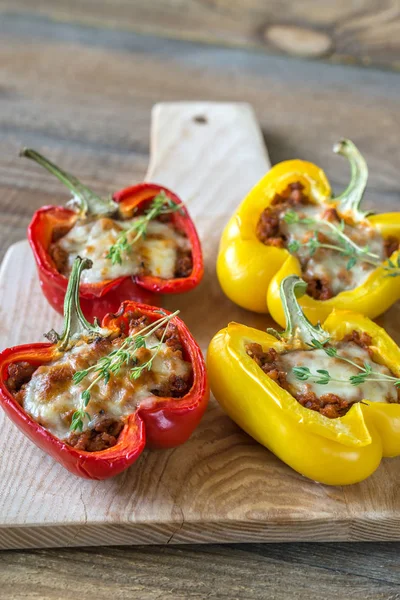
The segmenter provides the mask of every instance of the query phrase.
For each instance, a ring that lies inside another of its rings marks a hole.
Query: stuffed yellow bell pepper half
[[[286,331],[279,333],[271,329],[265,332],[232,322],[212,339],[208,352],[208,366],[211,388],[218,402],[233,420],[248,433],[296,471],[313,480],[330,485],[344,485],[362,481],[375,471],[383,458],[400,455],[400,349],[384,330],[364,316],[348,311],[333,311],[322,325],[313,326],[305,316],[297,299],[304,296],[307,284],[298,277],[292,275],[282,281],[280,290],[282,303],[287,322]]]
[[[301,304],[307,317],[314,323],[323,321],[333,309],[350,309],[374,318],[390,307],[400,296],[400,259],[399,255],[400,227],[400,212],[369,216],[359,208],[367,182],[368,174],[366,163],[353,143],[343,139],[333,150],[349,159],[352,173],[349,186],[340,196],[332,198],[330,186],[323,171],[313,164],[298,159],[280,163],[273,167],[248,195],[231,218],[222,235],[217,263],[217,272],[220,284],[226,295],[237,304],[252,311],[269,314],[283,327],[285,323],[279,291],[281,281],[290,274],[300,275],[307,282],[307,294],[302,297]]]

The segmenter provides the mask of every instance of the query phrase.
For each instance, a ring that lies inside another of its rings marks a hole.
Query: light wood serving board
[[[212,400],[200,425],[186,444],[173,450],[147,452],[126,472],[109,481],[91,482],[71,475],[22,435],[0,409],[0,549],[94,545],[205,542],[363,540],[400,540],[400,459],[385,459],[376,473],[362,484],[345,487],[328,487],[303,478],[240,430]],[[205,279],[199,288],[187,294],[166,300],[167,309],[178,308],[204,350],[213,334],[232,320],[263,328],[270,324],[268,317],[253,315],[234,306],[221,292],[215,274],[215,260],[220,233],[230,214],[244,196],[270,166],[260,131],[251,108],[244,104],[199,103],[158,104],[153,114],[150,164],[146,179],[172,188],[186,201],[201,235],[206,265]],[[61,329],[61,318],[52,311],[41,294],[28,244],[24,240],[10,248],[0,271],[0,347],[43,340],[42,334],[52,327]],[[383,319],[391,334],[399,318],[398,309],[394,308]]]

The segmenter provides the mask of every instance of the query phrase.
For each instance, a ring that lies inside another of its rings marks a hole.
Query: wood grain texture
[[[189,446],[166,453],[149,453],[121,477],[105,482],[86,482],[73,477],[25,439],[1,413],[0,420],[3,442],[0,457],[0,471],[3,476],[0,486],[0,548],[119,543],[167,543],[179,534],[181,541],[195,540],[235,539],[247,517],[242,506],[230,529],[225,522],[230,519],[222,501],[220,509],[209,510],[218,499],[210,494],[209,482],[205,485],[216,447],[229,455],[230,445],[237,446],[237,458],[241,457],[241,441],[235,442],[236,429],[215,405],[208,414],[203,432],[195,431]],[[152,158],[147,179],[169,186],[187,201],[190,212],[196,218],[204,247],[206,274],[201,286],[191,293],[169,299],[166,305],[177,307],[205,351],[211,335],[226,323],[227,314],[239,321],[242,312],[223,297],[214,274],[216,250],[221,230],[230,213],[250,187],[269,169],[269,163],[252,110],[245,104],[203,103],[161,104],[155,108],[152,132]],[[0,347],[41,340],[43,332],[53,327],[60,331],[62,319],[52,311],[41,294],[30,249],[26,241],[10,247],[0,273]],[[215,467],[218,483],[220,467],[226,463],[217,454]],[[225,492],[216,486],[222,498],[229,493],[229,485]],[[255,316],[250,319],[255,324],[266,319]],[[27,313],[35,316],[26,322]],[[229,471],[221,477],[232,477]]]
[[[209,222],[222,215],[222,223],[229,215],[229,208],[237,206],[252,187],[256,178],[271,167],[260,129],[250,106],[245,104],[195,102],[157,105],[153,110],[151,139],[152,143],[151,159],[145,179],[174,189],[184,200],[195,218],[206,215]],[[203,241],[207,246],[207,238]]]
[[[398,180],[399,149],[398,140],[400,116],[400,80],[393,74],[268,57],[255,53],[204,47],[198,45],[134,35],[130,33],[51,23],[40,19],[21,21],[8,17],[0,20],[0,203],[3,217],[0,221],[0,253],[2,257],[9,244],[20,239],[33,211],[42,204],[64,201],[68,196],[58,183],[28,161],[17,157],[20,146],[36,146],[75,173],[100,193],[109,193],[143,179],[148,161],[151,106],[159,101],[203,99],[252,103],[267,140],[272,162],[299,156],[324,166],[336,190],[343,188],[348,179],[348,168],[344,160],[332,155],[331,146],[344,135],[353,139],[365,153],[370,169],[370,180],[366,199],[367,205],[378,204],[383,211],[400,199]]]
[[[330,488],[304,479],[238,429],[213,400],[200,426],[186,445],[167,452],[148,452],[122,476],[103,482],[88,482],[75,478],[34,446],[1,414],[0,425],[4,442],[0,456],[0,548],[199,542],[321,540],[400,540],[400,499],[397,494],[400,459],[385,460],[379,470],[366,482],[347,488]],[[222,295],[214,273],[217,249],[221,230],[250,181],[257,180],[269,167],[251,109],[246,105],[202,103],[159,105],[155,108],[152,137],[153,154],[147,177],[168,185],[185,198],[196,221],[204,249],[206,273],[203,283],[192,293],[166,299],[166,308],[178,309],[205,352],[211,336],[231,319],[265,329],[269,317],[252,314],[236,307]],[[9,249],[0,274],[0,347],[40,340],[43,331],[53,327],[60,330],[61,318],[55,315],[42,296],[36,277],[34,264],[27,242],[22,242]],[[193,163],[197,165],[195,178],[185,176]],[[22,316],[32,311],[36,316],[27,323]],[[206,156],[205,145],[211,149]]]
[[[306,600],[311,597],[317,600],[398,600],[400,584],[398,546],[394,544],[304,544],[297,544],[201,546],[190,545],[183,548],[178,546],[129,548],[42,550],[30,552],[2,552],[0,564],[0,583],[3,597],[18,600],[28,597],[44,600],[74,600],[78,597],[91,598],[95,593],[97,600],[109,600],[110,596],[116,600],[185,600],[189,599],[202,600]]]
[[[54,20],[129,30],[134,32],[212,44],[262,50],[268,52],[322,59],[338,62],[383,66],[387,68],[400,69],[400,6],[397,0],[370,0],[323,2],[319,0],[304,0],[300,2],[288,0],[149,0],[102,0],[94,9],[92,0],[42,0],[33,7],[31,0],[2,0],[1,9],[4,15],[40,15]]]
[[[68,198],[58,184],[16,155],[21,145],[30,145],[47,152],[104,194],[143,179],[148,161],[150,110],[154,102],[188,99],[251,101],[267,138],[272,163],[297,156],[322,164],[337,190],[347,183],[348,173],[345,162],[331,155],[330,147],[342,134],[354,139],[365,152],[371,172],[367,202],[385,210],[400,204],[398,177],[399,154],[400,86],[397,75],[272,57],[137,35],[120,30],[110,31],[102,17],[104,0],[99,0],[89,19],[99,16],[99,28],[51,22],[38,16],[44,1],[26,7],[36,17],[3,15],[0,21],[0,257],[10,244],[21,239],[33,211],[43,203],[62,202]],[[53,600],[91,596],[94,589],[98,598],[179,598],[302,599],[356,598],[394,600],[399,598],[400,568],[398,543],[318,544],[263,544],[179,547],[150,547],[1,552],[0,561],[0,588],[5,597],[19,600],[27,597]],[[69,3],[68,19],[78,21],[79,6]],[[318,3],[317,8],[329,15],[338,3]],[[8,1],[7,10],[12,11],[18,4]],[[353,3],[344,3],[352,11]]]

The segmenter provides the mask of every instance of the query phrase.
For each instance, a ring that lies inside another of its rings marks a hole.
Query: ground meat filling
[[[322,276],[318,277],[307,275],[309,274],[303,274],[303,278],[307,285],[307,294],[313,298],[317,300],[328,300],[334,296],[334,294],[330,284],[329,278]]]
[[[56,244],[51,244],[49,248],[49,253],[55,265],[58,272],[66,276],[68,269],[68,261],[69,257],[68,252],[61,247]]]
[[[151,389],[151,393],[158,397],[168,397],[177,398],[185,396],[189,392],[192,382],[190,377],[184,377],[172,374],[156,388]],[[164,343],[171,349],[174,354],[183,360],[183,348],[177,327],[171,322],[168,327],[160,327],[154,334],[159,340],[163,339]],[[131,330],[137,330],[147,326],[150,322],[147,317],[131,315],[129,324]]]
[[[353,342],[361,348],[366,349],[370,355],[371,359],[373,357],[373,353],[370,347],[372,343],[372,339],[370,335],[365,332],[361,332],[357,330],[353,330],[351,334],[347,334],[342,341],[345,342]]]
[[[318,398],[316,394],[310,391],[306,393],[297,395],[296,399],[302,406],[318,412],[323,415],[329,418],[337,418],[345,415],[351,405],[344,399],[334,394],[330,393],[322,395]]]
[[[101,409],[96,413],[91,415],[91,420],[87,428],[82,431],[72,432],[62,439],[68,444],[78,450],[90,452],[96,452],[108,449],[116,445],[127,418],[126,416],[118,418]],[[145,371],[142,375],[144,382],[152,381],[157,384],[147,392],[148,396],[171,398],[181,398],[189,392],[193,382],[193,377],[191,369],[187,369],[184,374],[168,373],[157,375],[152,380],[152,372]],[[26,395],[26,387],[35,372],[41,367],[22,361],[9,365],[6,385],[8,389],[23,408]],[[44,386],[59,395],[69,391],[74,370],[70,362],[66,361],[59,364],[49,372],[40,389]],[[184,360],[184,350],[178,329],[175,324],[169,323],[168,327],[161,328],[156,331],[153,344],[162,339],[167,349],[167,356],[172,356],[174,360]],[[90,345],[94,354],[90,364],[94,364],[99,357],[104,356],[120,344],[121,337],[112,340],[103,338],[94,341]],[[127,313],[127,325],[125,334],[133,335],[147,326],[151,323],[150,319],[138,312]],[[149,348],[140,348],[137,353],[137,357],[140,363],[145,362],[151,355]],[[59,414],[61,419],[69,428],[75,408]],[[79,368],[86,368],[87,364],[80,364]],[[39,424],[45,426],[38,418]]]
[[[279,355],[274,348],[270,348],[266,351],[264,351],[261,345],[257,343],[251,343],[246,346],[247,354],[260,366],[263,371],[283,388],[288,390],[288,386],[286,378],[286,374],[281,365],[280,366]]]
[[[189,391],[190,387],[188,380],[180,376],[174,375],[170,375],[167,381],[157,388],[150,391],[156,396],[163,397],[167,397],[178,398],[184,396]]]
[[[58,272],[68,278],[70,271],[70,257],[68,251],[59,244],[59,241],[70,232],[73,226],[68,225],[56,225],[52,232],[51,243],[49,247],[49,254]],[[191,275],[193,268],[192,250],[178,246],[176,249],[176,258],[173,278],[186,278]],[[162,215],[153,220],[164,224],[177,233],[180,238],[188,238],[185,232],[175,227],[170,215]],[[135,271],[135,275],[142,276],[149,276],[154,275],[146,264],[146,260],[142,260],[140,264]],[[147,234],[146,239],[163,239],[162,235]],[[108,220],[110,229],[113,223],[118,223],[118,219],[103,219],[104,223]],[[104,227],[108,227],[105,223]]]
[[[66,225],[56,224],[52,230],[52,234],[51,241],[53,244],[63,237],[70,231],[71,227],[71,225]]]
[[[23,397],[24,388],[31,378],[37,367],[25,361],[20,361],[22,362],[13,363],[8,366],[8,378],[6,382],[6,387],[14,396],[20,405]]]
[[[178,329],[175,324],[169,323],[168,327],[166,326],[161,327],[155,332],[155,336],[160,340],[163,338],[163,340],[166,344],[174,353],[178,353],[179,357],[182,358],[183,346],[179,334]],[[146,316],[139,313],[129,313],[128,317],[129,319],[129,328],[130,334],[137,332],[146,327],[150,324],[150,319]]]
[[[275,194],[270,206],[265,209],[261,214],[256,229],[256,234],[259,240],[265,244],[284,248],[287,240],[285,233],[281,233],[281,221],[280,217],[282,212],[286,210],[294,207],[300,204],[309,204],[309,199],[303,192],[304,187],[299,181],[291,184],[280,194]]]
[[[93,452],[101,451],[112,447],[117,444],[119,436],[124,426],[124,422],[122,419],[118,420],[99,415],[99,417],[92,426],[91,428],[79,433],[75,432],[70,435],[67,441],[68,444],[78,450]]]
[[[395,252],[399,250],[399,240],[393,236],[390,236],[384,240],[385,255],[388,258]]]
[[[256,343],[250,343],[246,345],[246,352],[269,377],[290,393],[303,406],[319,413],[329,418],[336,418],[344,416],[355,402],[332,392],[323,393],[318,395],[312,390],[299,391],[289,382],[290,377],[282,357],[288,356],[290,353],[280,355],[272,348],[264,351],[261,345]],[[367,351],[371,359],[373,359],[373,353],[370,347],[372,343],[372,339],[367,333],[354,330],[351,334],[345,336],[337,346],[339,348],[355,346]],[[386,402],[400,402],[400,390],[394,389],[392,395],[385,398]],[[387,372],[393,375],[388,369]],[[315,351],[306,351],[310,353]]]
[[[304,186],[299,182],[291,183],[281,194],[276,194],[271,203],[261,214],[256,227],[256,234],[259,240],[266,245],[282,248],[287,248],[290,242],[297,238],[302,247],[297,252],[293,252],[299,260],[302,270],[302,277],[308,283],[307,293],[316,300],[328,300],[341,292],[356,287],[369,273],[374,267],[360,260],[357,267],[347,271],[346,265],[349,260],[336,251],[320,248],[312,254],[303,246],[315,233],[315,227],[309,225],[309,232],[306,225],[296,231],[285,223],[283,217],[287,211],[304,212],[304,216],[310,216],[319,221],[326,221],[340,225],[341,219],[335,208],[328,206],[321,212],[317,205],[313,204],[304,192]],[[383,260],[389,257],[399,249],[399,240],[392,236],[383,240],[380,235],[371,228],[359,227],[346,223],[345,233],[361,246],[369,246],[372,242],[374,251]],[[320,231],[316,234],[319,242],[327,244],[332,243],[332,239]]]
[[[192,272],[193,268],[192,253],[189,251],[178,249],[177,254],[177,258],[175,268],[175,278],[184,278],[189,277]]]
[[[53,261],[58,272],[63,275],[67,275],[68,267],[68,252],[56,243],[65,236],[72,229],[73,225],[63,225],[55,225],[52,231],[51,242],[48,250],[49,254]]]

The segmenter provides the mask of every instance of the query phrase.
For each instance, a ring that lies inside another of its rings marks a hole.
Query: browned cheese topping
[[[273,348],[264,351],[261,345],[256,343],[249,343],[246,347],[247,354],[252,358],[263,371],[281,387],[286,390],[303,406],[319,413],[329,418],[336,418],[345,415],[354,403],[365,399],[378,402],[400,402],[400,391],[391,382],[383,381],[369,381],[354,387],[349,381],[343,382],[333,381],[326,385],[296,379],[292,371],[293,367],[308,367],[314,372],[318,369],[327,369],[330,374],[338,379],[343,380],[357,373],[357,368],[336,358],[327,356],[323,350],[314,349],[308,350],[297,350],[280,354]],[[353,331],[351,335],[346,336],[343,340],[335,345],[340,355],[350,359],[361,366],[367,361],[376,371],[385,375],[394,375],[386,366],[376,363],[373,359],[373,354],[370,346],[372,341],[369,335],[364,332]]]
[[[288,224],[284,218],[288,211],[295,212],[300,219],[315,219],[319,224],[320,231],[316,234],[319,242],[323,244],[332,244],[332,231],[323,225],[324,220],[341,226],[341,220],[335,208],[327,204],[321,206],[312,202],[304,193],[304,187],[299,181],[291,184],[280,194],[276,194],[271,204],[260,215],[256,231],[257,238],[264,244],[286,249],[293,242],[299,242],[299,250],[292,252],[299,259],[302,271],[302,277],[308,284],[307,294],[318,300],[327,300],[341,292],[355,288],[366,279],[375,267],[360,259],[352,268],[348,269],[348,257],[330,249],[319,247],[313,254],[305,245],[315,234],[315,226],[309,224],[297,223]],[[344,222],[344,233],[360,247],[366,247],[383,261],[399,248],[399,241],[393,237],[384,239],[374,228],[366,223],[355,224]]]
[[[37,366],[22,362],[9,365],[7,386],[18,402],[31,417],[57,437],[78,449],[90,452],[104,450],[116,444],[120,433],[128,416],[134,412],[139,404],[143,406],[154,401],[155,397],[166,397],[181,398],[189,392],[192,384],[192,366],[184,358],[182,345],[177,328],[173,323],[169,323],[161,348],[154,358],[151,370],[144,369],[138,380],[129,377],[129,365],[122,367],[118,375],[113,375],[108,382],[100,381],[91,390],[91,399],[87,408],[90,418],[82,432],[70,432],[72,416],[79,406],[82,392],[95,379],[95,373],[91,373],[79,384],[74,383],[72,377],[77,371],[82,371],[95,364],[123,343],[124,337],[120,336],[113,339],[99,338],[91,343],[78,342],[72,348],[49,363]],[[166,327],[160,327],[147,341],[147,347],[139,348],[135,355],[138,364],[143,364],[151,358],[154,348],[161,340]],[[129,335],[133,335],[151,322],[143,315],[131,313],[129,317]]]
[[[71,228],[61,227],[55,229],[49,251],[56,268],[62,275],[69,277],[75,259],[78,255],[93,260],[93,268],[82,273],[82,283],[96,283],[131,275],[143,276],[148,275],[168,279],[188,277],[192,271],[193,267],[190,243],[185,233],[176,229],[168,215],[164,215],[148,223],[146,235],[134,242],[131,251],[123,251],[121,264],[114,264],[107,256],[110,249],[117,241],[119,236],[133,224],[137,218],[121,220],[106,217],[81,221],[77,220]],[[136,232],[127,232],[127,241],[132,242]]]

